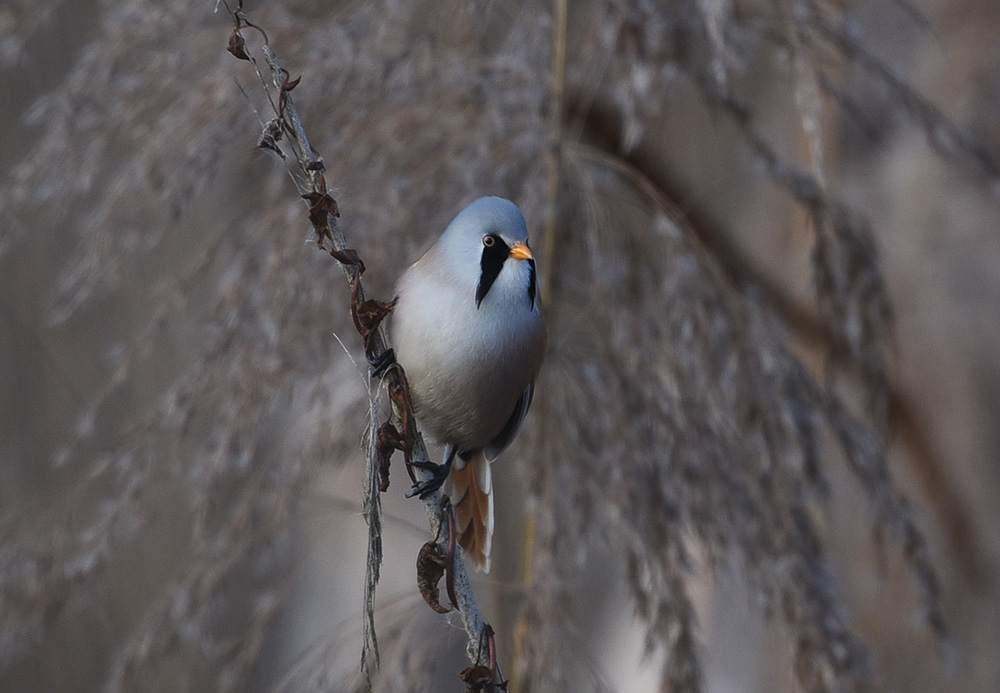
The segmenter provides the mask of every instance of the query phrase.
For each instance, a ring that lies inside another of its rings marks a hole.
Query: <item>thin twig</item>
[[[356,258],[340,225],[336,204],[328,194],[323,174],[326,167],[309,140],[291,94],[298,81],[291,79],[266,41],[266,34],[247,20],[240,6],[232,13],[236,23],[235,36],[242,28],[250,26],[260,31],[265,41],[261,49],[270,72],[271,84],[257,71],[280,130],[273,133],[272,145],[284,141],[295,157],[300,178],[294,178],[303,196],[321,196],[333,203],[327,210],[319,239],[319,247],[323,249],[323,240],[329,240],[333,247],[331,254],[339,260],[352,291],[352,300],[356,306],[366,303],[361,280],[364,263],[345,261],[349,253]],[[372,657],[378,667],[378,653],[374,619],[374,592],[378,581],[381,558],[381,508],[379,486],[379,466],[375,456],[375,429],[369,433],[366,449],[365,515],[369,525],[369,545],[366,581],[366,617],[362,667],[367,677]],[[460,613],[467,636],[467,654],[474,664],[482,664],[480,644],[484,636],[484,625],[459,548],[455,553],[452,579],[457,609]],[[410,412],[404,410],[393,397],[393,418],[409,445],[409,461],[426,462],[430,459],[424,442]],[[448,533],[438,531],[445,520],[441,492],[436,491],[424,500],[431,531],[443,551],[448,551]],[[380,326],[365,336],[367,356],[372,360],[385,357],[388,347],[384,329]],[[401,368],[393,367],[383,377],[390,391],[409,391]],[[427,469],[411,468],[419,482],[431,477],[433,473]],[[373,393],[369,392],[372,416],[379,411]],[[257,68],[257,63],[247,52],[245,58]],[[271,89],[277,89],[277,99]]]
[[[555,30],[553,37],[552,64],[551,70],[546,161],[548,171],[546,213],[543,235],[543,263],[541,273],[541,299],[543,308],[547,309],[552,305],[555,292],[554,279],[557,259],[558,211],[560,176],[562,164],[564,102],[568,22],[568,0],[554,0]],[[521,583],[526,594],[531,588],[534,578],[534,553],[537,542],[537,518],[534,510],[530,508],[524,520]],[[514,636],[514,666],[510,689],[515,693],[520,693],[525,687],[523,676],[527,654],[526,648],[529,624],[527,614],[521,613],[516,622]]]

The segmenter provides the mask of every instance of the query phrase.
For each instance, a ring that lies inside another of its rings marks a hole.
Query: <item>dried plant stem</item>
[[[541,283],[541,301],[545,309],[551,308],[555,294],[554,277],[557,255],[556,251],[558,228],[558,196],[562,161],[563,123],[568,17],[568,0],[554,0],[555,30],[553,38],[551,86],[551,95],[549,103],[547,157],[548,179],[545,222],[543,236],[543,259]],[[514,635],[514,667],[510,688],[513,693],[521,693],[528,689],[524,677],[526,666],[529,623],[527,614],[522,612],[517,619]],[[529,508],[525,517],[522,541],[522,557],[521,578],[522,588],[526,594],[531,590],[534,580],[534,554],[537,543],[537,518],[533,509]]]
[[[369,388],[369,426],[366,437],[366,464],[363,495],[363,512],[368,528],[368,540],[366,560],[363,636],[362,671],[369,688],[371,688],[371,664],[377,669],[381,665],[374,619],[374,602],[375,592],[379,579],[382,560],[382,513],[379,466],[377,448],[377,424],[379,409],[376,394]]]
[[[271,76],[271,85],[278,90],[279,98],[277,103],[267,81],[258,69],[257,73],[267,94],[271,108],[282,127],[282,132],[297,161],[297,170],[305,179],[296,179],[297,183],[306,188],[305,193],[326,194],[322,161],[311,145],[291,94],[296,83],[289,81],[289,74],[280,64],[265,38],[265,45],[261,48]],[[379,658],[374,616],[374,601],[382,555],[379,468],[373,429],[369,433],[366,448],[366,475],[364,493],[364,512],[369,528],[369,541],[366,571],[364,641],[362,653],[362,669],[370,686],[371,663],[378,667]],[[455,606],[460,613],[467,636],[467,654],[474,665],[487,662],[489,655],[482,645],[490,640],[458,547],[455,552],[451,578],[454,586]],[[438,537],[438,544],[443,553],[448,551],[448,535],[439,530],[445,522],[446,507],[439,490],[425,498],[425,506],[432,534]],[[357,304],[364,303],[365,296],[361,281],[363,265],[340,262]],[[337,213],[328,212],[329,239],[337,252],[349,251],[350,247],[340,224]],[[378,327],[371,335],[368,344],[369,356],[375,359],[385,356],[389,348],[383,327]],[[429,462],[429,456],[419,430],[412,424],[410,460],[420,462]],[[405,377],[401,369],[394,367],[388,370],[384,378],[387,386],[406,389]],[[403,422],[413,418],[393,402],[393,414],[397,427],[404,431]],[[377,389],[369,389],[370,414],[373,418],[378,415]],[[254,26],[247,21],[241,10],[236,9],[237,33],[241,27]],[[413,467],[413,472],[419,481],[432,477],[431,471]],[[257,67],[256,62],[246,53],[247,59]]]
[[[545,262],[542,268],[542,300],[545,307],[551,306],[556,253],[558,188],[559,190],[563,135],[562,128],[565,78],[568,6],[567,0],[554,0],[554,10],[556,21],[552,59],[551,92],[548,125],[548,143],[547,154],[548,182],[544,236],[543,257]]]

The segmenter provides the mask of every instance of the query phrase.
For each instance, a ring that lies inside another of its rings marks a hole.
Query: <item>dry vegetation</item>
[[[326,5],[294,1],[246,6],[299,83],[294,95],[374,297],[390,298],[394,279],[463,204],[480,194],[505,194],[525,209],[542,269],[551,346],[526,430],[497,468],[499,522],[495,576],[476,584],[484,615],[497,629],[502,667],[522,691],[622,688],[640,668],[664,690],[990,690],[1000,684],[992,652],[1000,626],[994,570],[1000,549],[984,531],[999,519],[1000,445],[988,423],[1000,415],[996,182],[1000,52],[975,37],[1000,23],[989,3],[867,3],[820,0],[621,0],[571,3],[563,42],[551,2],[349,2]],[[10,135],[0,152],[0,325],[0,688],[12,690],[352,690],[362,688],[362,473],[370,394],[341,272],[311,239],[302,171],[252,144],[271,114],[252,74],[225,52],[230,20],[208,2],[74,4],[14,1],[0,9],[0,61]],[[398,500],[409,483],[397,455],[387,496],[386,573],[375,613],[383,659],[375,690],[461,690],[464,641],[417,596],[412,565],[428,533]],[[637,628],[651,658],[606,653]],[[336,565],[316,568],[318,545],[331,546]],[[718,632],[742,632],[736,647]]]

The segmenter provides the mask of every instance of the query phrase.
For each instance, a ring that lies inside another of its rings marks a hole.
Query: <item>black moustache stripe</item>
[[[483,247],[481,259],[481,275],[476,292],[476,303],[477,309],[493,285],[509,255],[510,249],[498,236],[493,236],[494,241],[492,245]]]
[[[527,262],[529,266],[529,276],[528,295],[530,306],[530,310],[534,308],[536,292],[536,269],[534,259],[528,259]]]

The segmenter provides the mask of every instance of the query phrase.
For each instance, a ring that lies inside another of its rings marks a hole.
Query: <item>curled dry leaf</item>
[[[250,58],[246,51],[246,42],[238,30],[234,30],[230,36],[227,48],[228,51],[237,58],[241,60],[250,61]]]
[[[276,118],[269,121],[262,131],[260,138],[258,140],[257,147],[275,152],[284,160],[285,154],[281,150],[277,143],[282,137],[282,132],[280,120]]]
[[[279,115],[284,116],[285,114],[290,92],[300,81],[301,77],[291,80],[289,72],[285,68],[280,68],[281,78],[281,88],[279,94]]]
[[[357,329],[363,339],[366,352],[371,356],[371,345],[372,339],[382,321],[392,310],[398,300],[398,296],[388,302],[371,299],[358,302],[352,300],[352,315]]]
[[[376,442],[379,467],[380,482],[379,487],[380,492],[387,492],[389,485],[389,474],[391,457],[394,451],[403,449],[403,443],[399,432],[391,422],[387,420],[379,429]]]
[[[332,241],[329,216],[339,217],[338,205],[333,197],[324,190],[318,190],[305,193],[301,196],[310,203],[309,218],[318,238],[319,246],[324,249],[324,241],[328,239]],[[331,254],[344,264],[358,266],[363,269],[363,264],[355,251],[351,250],[337,251],[331,250]],[[340,254],[349,254],[344,257],[351,257],[350,261],[343,259]]]
[[[492,673],[488,667],[483,665],[477,665],[468,667],[460,673],[460,677],[466,685],[466,693],[482,693],[496,688],[493,679]],[[502,690],[506,690],[505,685]]]
[[[454,565],[457,539],[455,527],[455,521],[454,508],[451,504],[449,497],[446,495],[442,497],[441,504],[443,514],[446,519],[448,536],[447,571],[446,584],[447,592],[452,604],[459,604],[455,590],[455,576]],[[492,627],[486,623],[484,630],[487,634],[487,638],[492,638]]]
[[[399,411],[402,421],[402,449],[408,470],[414,439],[414,428],[411,403],[404,379],[388,381],[388,393],[392,402]]]
[[[330,253],[335,259],[345,265],[357,267],[362,275],[366,268],[358,253],[354,249],[348,248],[343,250],[332,249]],[[314,195],[319,195],[319,193],[310,193],[306,198],[311,200],[309,196]]]
[[[445,571],[446,557],[434,540],[425,543],[419,551],[417,559],[417,586],[424,599],[432,609],[439,613],[447,613],[452,609],[444,606],[440,603],[440,593],[438,585]]]

